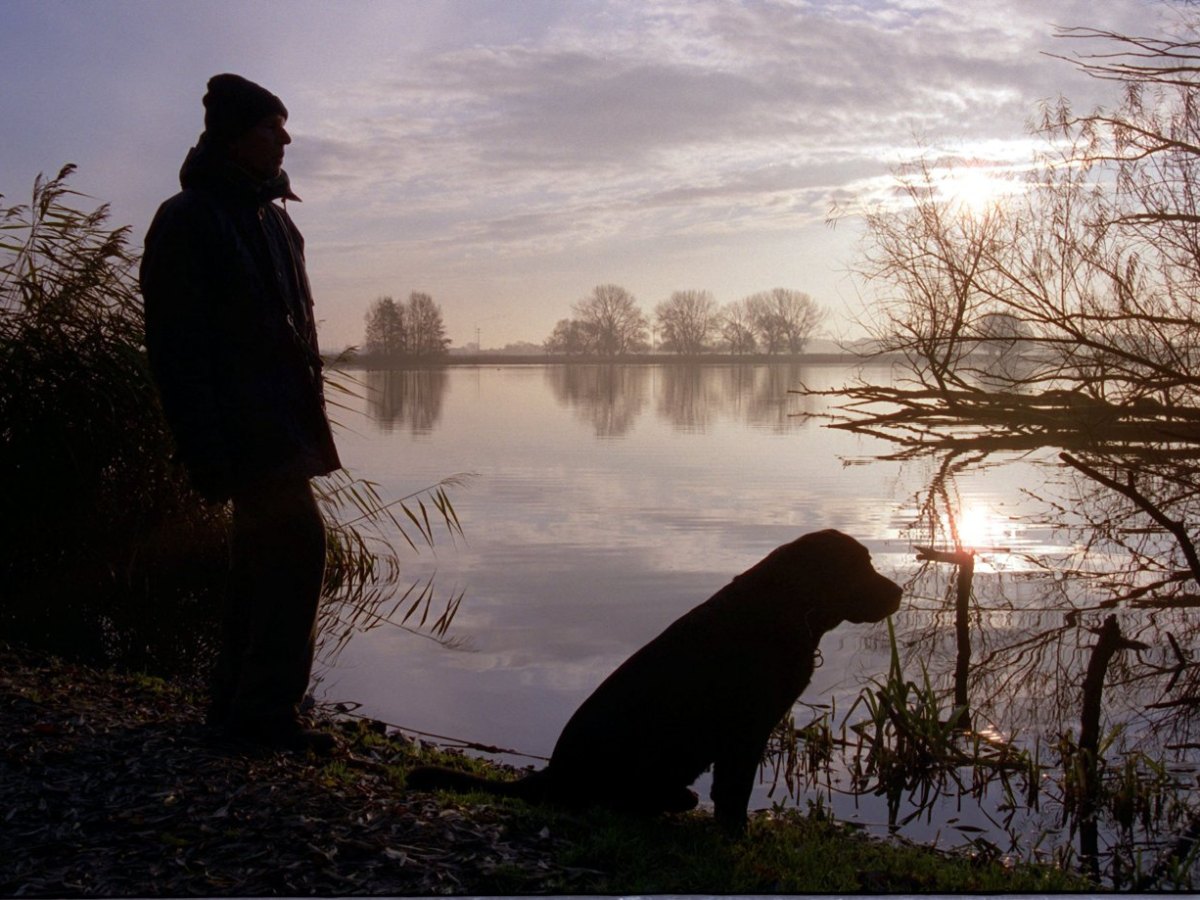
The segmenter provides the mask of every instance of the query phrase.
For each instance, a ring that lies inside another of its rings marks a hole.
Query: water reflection
[[[665,366],[661,370],[662,385],[657,394],[657,413],[680,431],[706,431],[719,416],[729,415],[749,425],[779,431],[800,427],[804,423],[793,416],[798,406],[788,392],[802,379],[803,367],[799,362],[773,366],[753,365],[706,366],[698,364]]]
[[[385,431],[404,429],[415,435],[431,434],[440,419],[448,382],[446,369],[441,368],[394,370],[370,370],[365,373],[368,411],[372,419]]]
[[[788,393],[801,379],[804,365],[797,363],[769,365],[726,365],[676,364],[656,366],[582,364],[546,367],[545,377],[559,403],[572,409],[581,420],[588,422],[597,437],[621,437],[627,435],[648,408],[678,431],[704,433],[717,421],[729,417],[750,426],[782,431],[803,427],[804,421],[793,416],[807,404]]]
[[[808,694],[817,728],[796,708],[804,739],[779,741],[794,801],[803,805],[818,788],[841,818],[899,828],[915,839],[953,843],[955,834],[979,848],[1024,857],[1051,849],[1065,859],[1078,839],[1078,808],[1064,774],[1077,754],[1083,680],[1104,619],[1116,611],[1123,633],[1151,647],[1115,655],[1108,670],[1102,722],[1105,734],[1099,852],[1107,869],[1128,865],[1132,853],[1161,851],[1193,816],[1200,682],[1196,588],[1182,544],[1147,519],[1134,500],[1063,468],[1055,449],[1005,455],[975,448],[933,456],[927,449],[900,461],[877,458],[890,447],[847,431],[812,427],[797,442],[798,411],[822,414],[826,400],[787,393],[800,384],[843,383],[847,370],[781,364],[770,366],[555,366],[427,373],[372,373],[382,395],[392,374],[400,401],[387,416],[379,399],[367,404],[385,434],[348,446],[347,460],[367,473],[392,472],[392,496],[455,469],[485,472],[461,500],[470,551],[435,563],[451,594],[470,589],[453,627],[478,649],[473,654],[445,654],[410,642],[393,651],[377,631],[373,650],[349,651],[368,675],[345,691],[358,700],[379,692],[383,718],[544,754],[574,707],[612,668],[671,619],[773,547],[816,527],[837,527],[861,537],[907,591],[894,631],[901,678],[889,679],[890,637],[881,627],[831,639],[824,648],[825,662]],[[1143,461],[1117,477],[1179,522],[1200,521],[1200,497],[1189,469]],[[883,752],[861,727],[863,686],[877,704],[890,703],[909,729],[912,764],[879,767]],[[915,546],[975,552],[964,616],[959,605],[959,571],[953,563],[916,560]],[[806,759],[826,766],[819,788],[794,768]],[[970,731],[948,727],[958,706],[970,708]],[[756,802],[765,806],[788,792],[765,785]],[[416,416],[421,397],[436,397],[433,410]],[[427,389],[404,386],[425,376]]]
[[[611,364],[607,365],[567,365],[546,367],[545,377],[559,403],[572,409],[579,418],[588,423],[597,437],[622,437],[630,431],[646,404],[646,387],[651,369],[641,366]]]
[[[959,483],[996,462],[984,456],[949,453],[938,461],[926,486],[911,501],[913,543],[933,547],[906,586],[909,614],[900,619],[891,673],[866,695],[867,721],[841,737],[856,790],[886,794],[892,827],[923,817],[932,823],[937,805],[975,798],[991,822],[989,839],[1006,832],[1010,852],[1029,852],[1033,841],[1050,841],[1062,861],[1070,860],[1075,837],[1081,866],[1118,886],[1141,883],[1140,859],[1166,858],[1173,842],[1200,827],[1200,816],[1193,812],[1197,740],[1196,665],[1184,649],[1200,641],[1200,626],[1186,609],[1194,604],[1189,570],[1170,528],[1132,527],[1149,505],[1181,509],[1178,471],[1152,479],[1140,462],[1137,481],[1156,504],[1141,503],[1101,482],[1064,479],[1057,457],[1046,460],[1039,488],[1026,490],[1033,502],[1001,523],[977,512],[981,505],[965,499]],[[1032,553],[1003,545],[1023,526],[1052,530],[1061,537],[1055,551]],[[920,676],[900,672],[901,660],[920,660]],[[992,562],[982,577],[974,577],[976,557]],[[1023,564],[1007,568],[1003,559],[1021,553]],[[833,739],[819,733],[802,736],[821,745]],[[989,736],[998,733],[1010,736],[998,744]],[[1112,483],[1131,486],[1132,476]]]
[[[663,383],[661,389],[657,394],[657,412],[677,430],[703,432],[710,426],[712,419],[720,414],[728,401],[726,386],[710,375],[713,371],[694,365],[669,366],[661,371]]]
[[[792,363],[768,365],[724,365],[678,364],[666,365],[594,364],[557,365],[544,367],[544,377],[557,401],[590,426],[595,437],[625,437],[649,408],[678,431],[705,432],[718,420],[729,417],[750,426],[781,432],[806,426],[806,419],[796,417],[797,412],[811,411],[812,399],[789,393],[803,379],[804,364]],[[404,430],[417,435],[430,434],[438,426],[449,381],[447,368],[370,370],[365,373],[368,414],[386,432]]]

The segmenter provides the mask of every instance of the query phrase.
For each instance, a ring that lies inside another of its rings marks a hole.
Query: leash
[[[357,704],[352,707],[343,701],[332,705],[332,709],[339,714],[347,717],[366,721],[379,722],[387,727],[404,735],[431,739],[440,742],[449,742],[445,745],[458,749],[467,749],[491,754],[515,756],[545,762],[549,761],[548,757],[526,753],[513,749],[479,743],[460,738],[422,731],[356,712]]]

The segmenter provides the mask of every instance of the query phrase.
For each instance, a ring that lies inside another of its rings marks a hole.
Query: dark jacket
[[[147,234],[140,275],[144,301],[149,359],[179,454],[198,490],[211,500],[225,499],[267,478],[320,476],[341,467],[326,415],[311,294],[304,266],[303,239],[287,213],[272,200],[293,198],[285,176],[264,185],[210,153],[203,138],[188,156],[179,175],[183,190],[161,205]]]

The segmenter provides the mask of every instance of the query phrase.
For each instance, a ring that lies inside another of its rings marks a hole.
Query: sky
[[[158,204],[178,190],[178,167],[203,128],[202,96],[209,76],[230,70],[260,83],[285,100],[293,140],[284,165],[302,202],[288,207],[304,235],[325,350],[361,343],[364,315],[375,298],[425,291],[439,304],[453,345],[541,342],[597,284],[615,283],[629,290],[647,313],[677,290],[708,289],[722,305],[777,286],[804,291],[830,311],[829,334],[849,338],[870,295],[852,274],[863,232],[853,214],[828,223],[831,205],[877,192],[897,164],[920,153],[951,154],[997,166],[1023,164],[1039,144],[1029,131],[1042,103],[1066,96],[1078,111],[1117,104],[1116,88],[1053,56],[1085,52],[1086,46],[1056,36],[1056,26],[1082,26],[1130,34],[1155,33],[1177,21],[1182,0],[621,0],[397,0],[393,2],[151,2],[0,0],[0,191],[6,203],[26,201],[35,176],[76,163],[72,187],[111,207],[113,225],[130,225],[137,248]]]

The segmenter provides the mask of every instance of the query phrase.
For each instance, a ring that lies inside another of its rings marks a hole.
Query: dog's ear
[[[842,556],[856,548],[866,552],[864,547],[851,537],[833,529],[828,529],[804,534],[796,539],[775,549],[762,562],[785,566],[803,566],[807,568],[821,567],[823,563]]]
[[[853,538],[839,531],[828,529],[806,534],[779,550],[786,550],[789,563],[796,573],[820,582],[835,581],[866,571],[872,571],[869,552],[865,546]]]
[[[857,623],[880,621],[898,609],[902,591],[900,587],[874,569],[868,549],[860,542],[846,534],[831,529],[810,533],[787,545],[790,572],[795,581],[820,608],[810,612],[810,623],[816,615],[827,630],[842,621]]]

